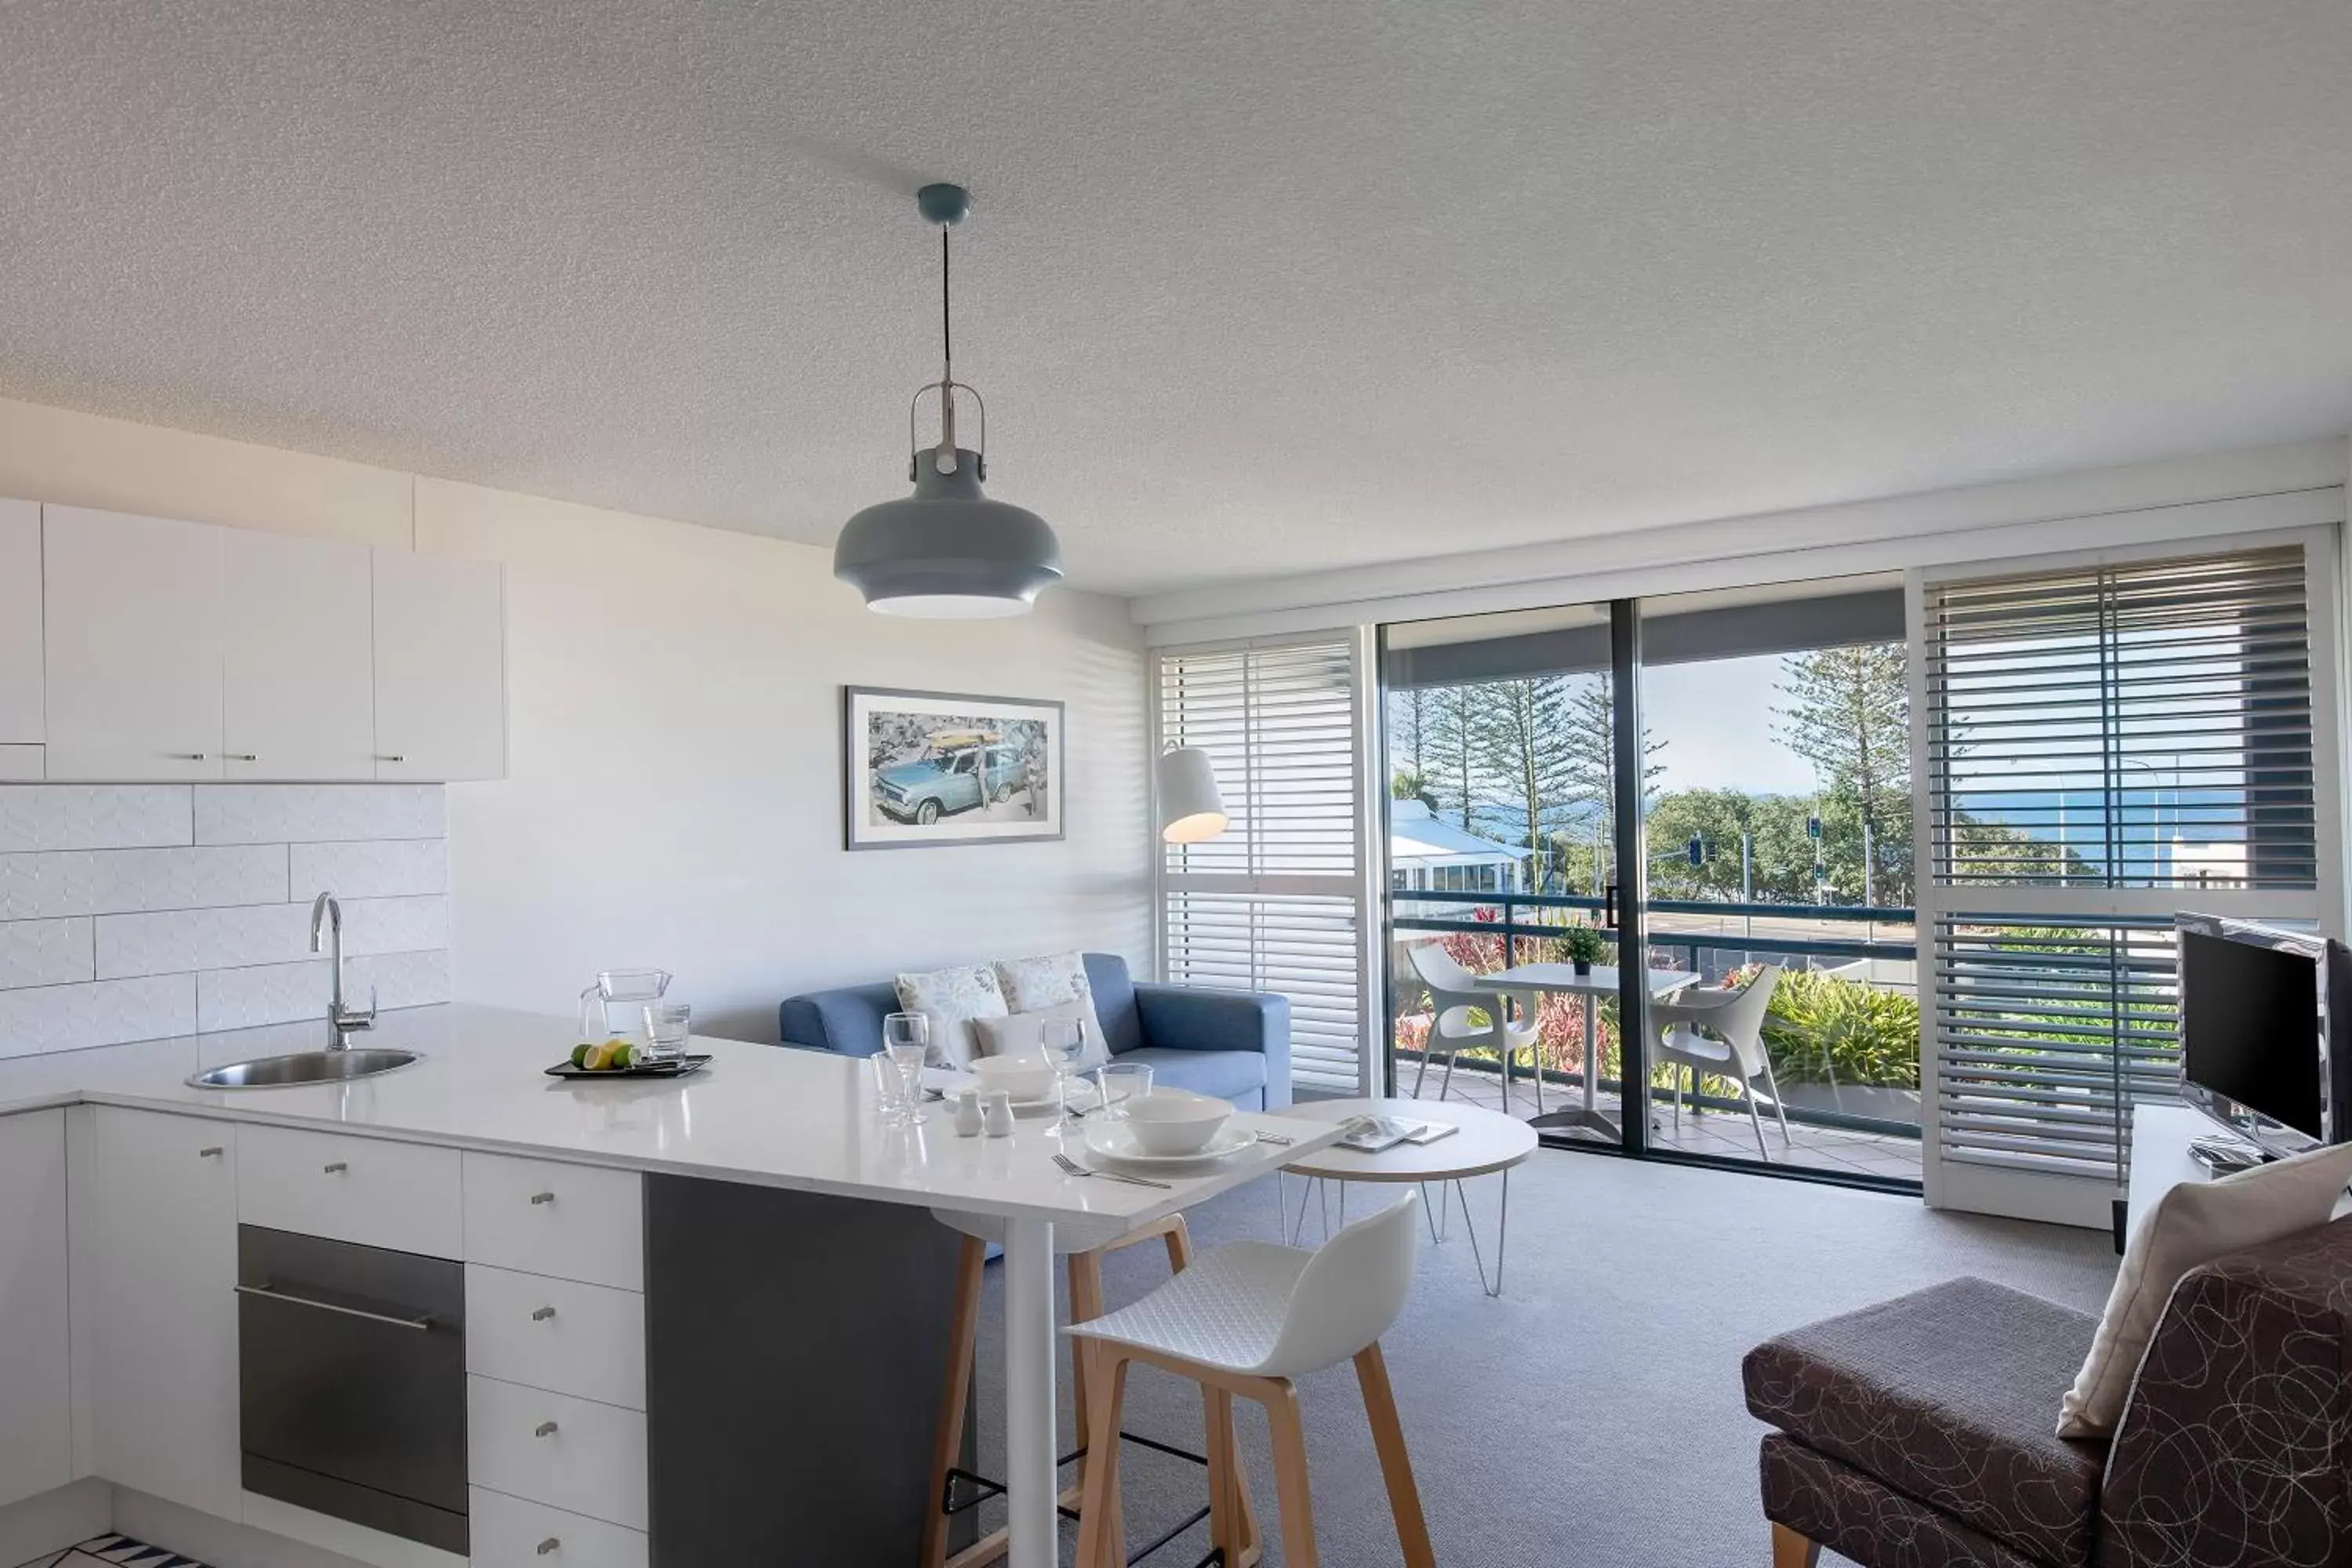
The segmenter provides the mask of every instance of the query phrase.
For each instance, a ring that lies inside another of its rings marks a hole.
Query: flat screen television
[[[2233,1133],[2274,1156],[2352,1139],[2352,951],[2334,939],[2203,915],[2181,914],[2175,919],[2179,943],[2180,1091],[2184,1099]]]

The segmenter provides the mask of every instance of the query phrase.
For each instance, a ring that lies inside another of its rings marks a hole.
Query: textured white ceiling
[[[2340,0],[1492,0],[1492,4],[824,0],[802,4],[0,0],[0,394],[822,543],[855,508],[902,489],[905,397],[934,365],[934,243],[899,195],[926,175],[962,179],[979,206],[959,246],[960,367],[990,398],[992,489],[1057,526],[1076,584],[1120,593],[1561,537],[2344,431],[2352,416],[2352,8]]]

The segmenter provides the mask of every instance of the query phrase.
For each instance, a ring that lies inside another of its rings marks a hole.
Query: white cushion
[[[2108,1435],[2120,1420],[2137,1372],[2175,1287],[2185,1274],[2207,1261],[2326,1223],[2352,1175],[2352,1144],[2313,1151],[2209,1182],[2187,1182],[2169,1189],[2147,1215],[2137,1217],[2123,1262],[2087,1359],[2074,1385],[2063,1399],[2057,1435],[2071,1437]]]
[[[1036,1012],[1078,999],[1091,999],[1091,991],[1080,952],[1074,951],[1041,956],[998,962],[993,968],[1009,1009],[1015,1014]]]
[[[895,983],[901,1007],[925,1016],[929,1022],[929,1058],[930,1065],[962,1069],[979,1050],[972,1025],[975,1019],[1005,1017],[1009,1011],[993,969],[976,965],[918,973],[900,973]]]
[[[972,1023],[980,1056],[1026,1055],[1039,1052],[1044,1020],[1075,1018],[1082,1025],[1084,1041],[1073,1070],[1087,1071],[1112,1059],[1090,996],[1083,997],[1053,1006],[1012,1014],[1006,1016],[975,1018]]]

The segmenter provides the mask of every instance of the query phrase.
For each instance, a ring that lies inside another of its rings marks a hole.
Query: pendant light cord
[[[951,293],[951,280],[950,244],[950,226],[941,224],[942,278],[942,309],[943,384],[952,385]]]

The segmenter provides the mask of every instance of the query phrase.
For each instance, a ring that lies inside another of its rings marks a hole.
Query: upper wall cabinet
[[[502,778],[506,771],[503,574],[497,564],[378,549],[373,554],[373,659],[376,778],[391,781]]]
[[[222,743],[227,779],[370,780],[376,777],[373,659],[371,552],[363,545],[238,530],[222,530],[225,627]]]
[[[43,522],[47,776],[54,780],[200,780],[223,778],[222,531],[194,523],[65,507],[45,507]]]
[[[81,782],[193,780],[435,782],[501,777],[505,771],[503,574],[499,564],[373,550],[363,545],[66,507],[0,501],[0,777]]]
[[[42,572],[39,510],[34,503],[0,500],[0,747],[38,745],[43,740]]]

